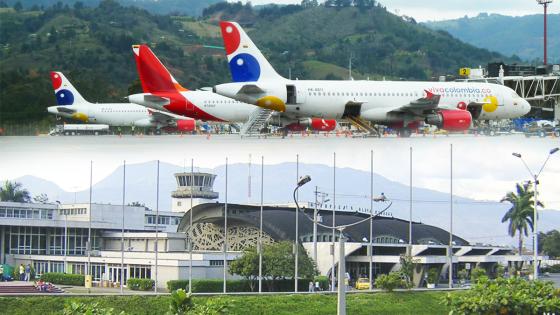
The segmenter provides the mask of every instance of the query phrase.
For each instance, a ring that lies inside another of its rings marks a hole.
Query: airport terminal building
[[[51,204],[0,202],[0,263],[15,265],[31,263],[38,275],[47,272],[62,272],[85,274],[90,263],[94,283],[103,280],[119,284],[121,275],[125,283],[128,278],[154,278],[157,267],[158,287],[165,287],[168,280],[187,279],[191,263],[193,278],[223,278],[224,259],[232,262],[245,247],[257,245],[261,206],[252,204],[226,204],[215,201],[219,193],[212,191],[215,175],[207,173],[176,173],[177,190],[172,193],[172,207],[167,211],[156,211],[143,207],[100,204]],[[437,267],[445,278],[448,265],[448,251],[449,233],[437,227],[416,222],[412,222],[412,246],[408,245],[409,222],[388,216],[379,216],[372,220],[372,248],[369,252],[370,220],[346,229],[343,234],[347,239],[345,249],[346,267],[352,278],[369,275],[369,259],[372,259],[374,276],[399,268],[400,257],[409,250],[418,267],[415,271],[421,279],[428,267]],[[318,226],[316,231],[317,243],[313,242],[313,223],[309,218],[314,216],[314,204],[301,204],[302,210],[298,214],[294,205],[263,205],[263,242],[295,240],[295,221],[297,212],[299,224],[299,241],[313,258],[317,252],[316,265],[322,275],[331,275],[334,252],[335,268],[338,263],[338,233],[333,237],[332,230]],[[532,257],[514,255],[510,248],[473,245],[458,236],[453,236],[453,269],[480,266],[492,271],[498,264],[507,265],[517,261],[530,261]],[[366,213],[342,210],[318,209],[317,221],[330,226],[334,217],[337,224],[353,223],[370,216]],[[227,251],[224,250],[225,209],[227,208]],[[123,240],[124,266],[121,270],[121,238]],[[91,230],[91,250],[88,256],[88,240]],[[122,213],[123,209],[125,216],[123,233]]]

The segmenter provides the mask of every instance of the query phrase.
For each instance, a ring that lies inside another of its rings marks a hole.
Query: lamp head
[[[549,153],[550,154],[552,155],[553,154],[559,151],[560,149],[560,148],[556,147],[556,148],[551,149]]]
[[[297,185],[299,187],[300,187],[311,181],[311,179],[309,175],[304,175],[306,176],[301,177],[298,182]]]
[[[512,155],[518,158],[521,158],[521,154],[517,153],[513,152],[515,153],[512,153]]]

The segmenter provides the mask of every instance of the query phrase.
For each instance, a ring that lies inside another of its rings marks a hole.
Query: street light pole
[[[339,239],[339,254],[338,277],[338,287],[337,310],[337,315],[346,315],[346,300],[345,296],[346,286],[345,279],[346,281],[345,272],[345,239],[343,233],[344,228],[340,228],[339,231],[340,232]]]
[[[339,242],[339,258],[338,281],[337,315],[346,315],[346,304],[345,263],[345,253],[344,246],[345,238],[343,234],[343,230],[348,227],[354,226],[381,215],[391,207],[392,202],[387,199],[385,195],[382,194],[382,196],[374,199],[374,201],[389,202],[387,207],[373,216],[368,216],[368,217],[353,223],[337,226],[330,226],[317,222],[317,224],[326,229],[333,229],[336,233],[336,230],[340,231]],[[299,214],[300,210],[296,198],[296,193],[299,188],[311,180],[311,178],[307,175],[301,178],[294,190],[294,200],[296,204],[296,210]],[[308,220],[313,221],[313,218],[309,217],[304,211],[303,214]],[[334,268],[332,268],[331,275],[334,280]],[[334,284],[333,289],[334,291]]]
[[[305,176],[298,180],[296,187],[293,192],[293,195],[294,201],[296,205],[296,237],[294,245],[295,246],[294,251],[295,249],[295,270],[294,277],[295,285],[294,283],[295,292],[297,292],[298,286],[297,287],[298,275],[298,253],[299,241],[297,229],[297,224],[298,220],[297,219],[299,215],[299,210],[298,197],[297,199],[298,193],[298,189],[302,186],[304,185],[312,179],[308,176]]]
[[[295,231],[296,229],[295,236],[294,248],[295,256],[295,262],[294,283],[294,292],[298,292],[298,279],[299,273],[298,275],[299,259],[299,212],[296,212],[295,219]],[[299,186],[299,154],[297,154],[296,157],[296,179]],[[296,203],[297,203],[299,195],[296,188],[295,195]]]
[[[317,262],[317,223],[318,207],[317,202],[318,204],[318,195],[317,197],[318,192],[318,188],[319,187],[315,186],[315,202],[314,206],[313,225],[313,259],[316,264]]]
[[[550,150],[548,155],[546,159],[540,169],[538,173],[534,174],[528,166],[520,153],[513,153],[511,154],[521,160],[531,176],[535,185],[534,202],[533,225],[533,279],[536,280],[538,279],[538,227],[537,223],[538,219],[538,213],[537,209],[538,203],[538,185],[539,183],[538,178],[549,160],[550,156],[560,151],[560,148],[557,147]]]

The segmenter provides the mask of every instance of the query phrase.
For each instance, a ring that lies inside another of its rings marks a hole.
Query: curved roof
[[[263,206],[263,231],[276,240],[295,240],[295,208],[282,206]],[[408,244],[408,233],[409,221],[388,217],[376,217],[373,221],[373,238],[380,237],[391,237]],[[260,205],[228,204],[228,225],[241,224],[259,227],[260,219]],[[412,241],[416,244],[431,241],[437,244],[449,244],[449,233],[441,228],[417,222],[412,222]],[[224,203],[204,203],[193,207],[193,223],[208,222],[223,226],[224,222]],[[345,229],[344,233],[350,242],[362,242],[364,238],[369,240],[369,220]],[[313,209],[301,208],[298,218],[300,238],[311,235],[313,230],[313,222],[301,212],[305,211],[309,217],[313,217]],[[349,224],[368,217],[368,214],[358,212],[336,211],[335,220],[336,225]],[[332,226],[333,210],[320,210],[319,214],[322,218],[322,224]],[[178,232],[185,232],[189,224],[190,216],[188,212],[183,217],[178,227]],[[469,245],[466,240],[454,235],[453,239],[457,245]],[[332,230],[318,226],[318,235],[331,234]]]

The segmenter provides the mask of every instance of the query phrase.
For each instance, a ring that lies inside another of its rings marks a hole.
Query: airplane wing
[[[190,118],[168,112],[161,111],[148,108],[148,111],[152,118],[152,120],[167,124],[174,121],[180,120],[193,119],[191,118]]]
[[[396,108],[390,111],[396,113],[410,113],[415,115],[420,116],[429,112],[430,112],[439,107],[440,95],[434,94],[426,90],[424,91],[428,94],[425,97],[415,100],[406,105]]]
[[[261,88],[254,84],[246,84],[236,93],[239,94],[245,94],[249,95],[252,94],[260,94],[265,93],[265,91],[261,89]]]

